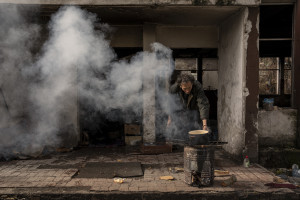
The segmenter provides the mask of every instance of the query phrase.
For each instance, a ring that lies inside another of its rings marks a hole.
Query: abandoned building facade
[[[18,5],[32,10],[35,14],[31,20],[43,26],[47,25],[53,15],[63,6],[76,6],[96,15],[113,30],[113,34],[109,35],[109,45],[115,52],[118,58],[126,60],[139,52],[152,52],[151,45],[155,43],[159,43],[172,50],[172,56],[175,72],[191,71],[202,84],[211,104],[210,113],[210,122],[217,134],[218,140],[228,142],[223,148],[235,157],[242,158],[245,154],[254,162],[258,161],[260,148],[276,146],[296,148],[300,146],[300,118],[299,111],[300,105],[300,2],[295,0],[206,0],[116,0],[112,1],[104,0],[91,1],[87,0],[30,0],[0,0],[1,5]],[[141,126],[142,139],[144,143],[154,143],[161,131],[158,125],[160,111],[157,105],[156,86],[158,79],[154,76],[142,80],[143,89],[140,95],[142,113],[138,121]],[[62,118],[72,124],[76,136],[63,139],[65,146],[77,146],[87,133],[90,139],[94,137],[92,132],[107,126],[120,126],[109,121],[101,127],[91,128],[99,119],[104,119],[101,115],[91,118],[87,109],[79,104],[76,91],[73,95],[73,101],[69,101],[60,108],[68,111]],[[7,115],[7,108],[12,109],[14,103],[8,81],[1,77],[1,115]],[[47,38],[49,34],[46,30],[42,38]],[[105,128],[112,133],[120,129],[112,130]],[[6,48],[2,41],[0,48]]]

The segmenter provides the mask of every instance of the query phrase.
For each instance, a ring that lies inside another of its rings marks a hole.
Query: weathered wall
[[[245,25],[244,39],[246,55],[246,85],[244,90],[246,99],[245,106],[245,145],[244,154],[248,155],[252,162],[258,162],[258,129],[257,125],[258,115],[259,89],[259,52],[258,48],[259,32],[259,7],[248,7],[248,13],[247,22]]]
[[[161,26],[157,26],[157,41],[171,48],[200,48],[198,47],[205,48],[217,48],[218,44],[218,28],[215,26],[197,27],[169,26],[165,26],[159,25]]]
[[[294,45],[293,60],[294,64],[293,75],[293,90],[292,98],[293,96],[292,102],[293,108],[300,109],[300,55],[300,7],[300,3],[298,0],[295,7],[294,26]],[[299,122],[300,116],[300,112],[298,112],[298,116],[297,141],[297,145],[300,149],[300,120]]]
[[[268,111],[262,110],[258,112],[258,117],[259,139],[259,146],[269,146],[294,147],[296,138],[297,118],[297,109],[284,109],[280,110]]]
[[[204,89],[207,90],[217,90],[218,88],[218,59],[214,58],[203,58],[202,61],[202,70],[203,68],[202,74],[203,72],[202,79],[202,84]]]
[[[159,42],[170,48],[217,48],[218,44],[218,28],[215,26],[200,26],[196,27],[184,26],[171,26],[157,25],[153,24],[156,38],[157,42]],[[113,26],[113,30],[111,36],[111,47],[143,47],[143,26]]]
[[[143,45],[143,27],[141,26],[112,26],[111,43],[109,44],[113,47],[142,47]]]
[[[144,143],[151,143],[155,142],[156,137],[155,126],[155,115],[156,111],[155,106],[156,101],[155,96],[155,77],[145,78],[145,77],[149,76],[149,71],[143,71],[143,125],[143,139]],[[156,41],[156,34],[155,32],[156,26],[152,24],[145,24],[143,28],[143,47],[144,51],[150,51],[151,49],[151,44]]]
[[[245,84],[245,62],[244,39],[244,34],[245,20],[248,14],[248,9],[244,9],[221,24],[220,28],[219,51],[219,73],[218,96],[218,122],[219,140],[228,142],[228,144],[224,145],[224,149],[230,153],[237,156],[241,154],[245,143],[244,136],[245,118],[245,102],[243,93]]]

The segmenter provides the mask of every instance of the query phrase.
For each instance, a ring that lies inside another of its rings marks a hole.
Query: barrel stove
[[[213,184],[214,176],[214,147],[209,145],[201,145],[197,146],[185,146],[184,151],[184,167],[185,181],[188,185],[195,186],[209,186]]]
[[[227,144],[227,142],[215,141],[210,141],[209,136],[210,138],[209,132],[205,130],[194,130],[189,132],[188,136],[188,140],[181,140],[177,139],[172,141],[172,143],[177,144],[185,144],[184,151],[184,171],[185,177],[184,181],[189,185],[194,186],[212,186],[214,179],[214,159],[215,149],[220,147],[224,144]]]

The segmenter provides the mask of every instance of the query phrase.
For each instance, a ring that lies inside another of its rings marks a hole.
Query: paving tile
[[[274,175],[266,169],[256,164],[252,164],[250,168],[245,168],[240,165],[230,165],[230,167],[220,166],[219,168],[230,171],[230,175],[235,174],[238,181],[227,187],[222,187],[220,183],[230,177],[216,177],[213,186],[209,187],[194,187],[187,185],[184,181],[185,176],[183,172],[177,173],[172,173],[168,170],[170,166],[176,166],[183,167],[183,152],[176,153],[172,153],[156,155],[127,155],[114,153],[110,153],[105,155],[84,157],[78,157],[74,159],[68,159],[68,156],[61,156],[53,155],[52,159],[40,160],[28,160],[16,161],[13,166],[8,161],[7,165],[0,166],[0,190],[4,190],[7,188],[62,188],[87,187],[86,192],[103,192],[107,193],[112,192],[122,193],[133,192],[143,192],[148,193],[153,192],[166,193],[183,192],[196,193],[198,192],[207,193],[211,192],[218,193],[239,192],[243,197],[247,196],[247,192],[252,191],[259,193],[264,193],[277,192],[285,194],[294,194],[290,189],[267,188],[264,184],[268,182],[272,182]],[[114,183],[113,179],[97,178],[77,178],[73,176],[79,171],[75,168],[61,169],[38,169],[38,166],[45,164],[54,165],[79,164],[83,166],[85,163],[90,161],[103,162],[140,162],[149,166],[144,169],[144,176],[135,178],[125,178],[123,184]],[[172,175],[176,180],[171,181],[161,180],[160,176]],[[215,159],[224,159],[221,154],[217,153]]]

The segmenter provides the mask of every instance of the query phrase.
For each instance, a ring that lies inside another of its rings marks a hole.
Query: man
[[[201,83],[195,79],[193,75],[189,73],[185,73],[179,75],[175,84],[170,87],[170,92],[173,96],[173,100],[171,104],[172,110],[168,118],[167,127],[171,128],[174,138],[180,138],[177,136],[183,136],[182,139],[186,139],[190,130],[195,130],[199,129],[208,130],[208,125],[209,111],[210,105],[208,100],[204,93]]]

